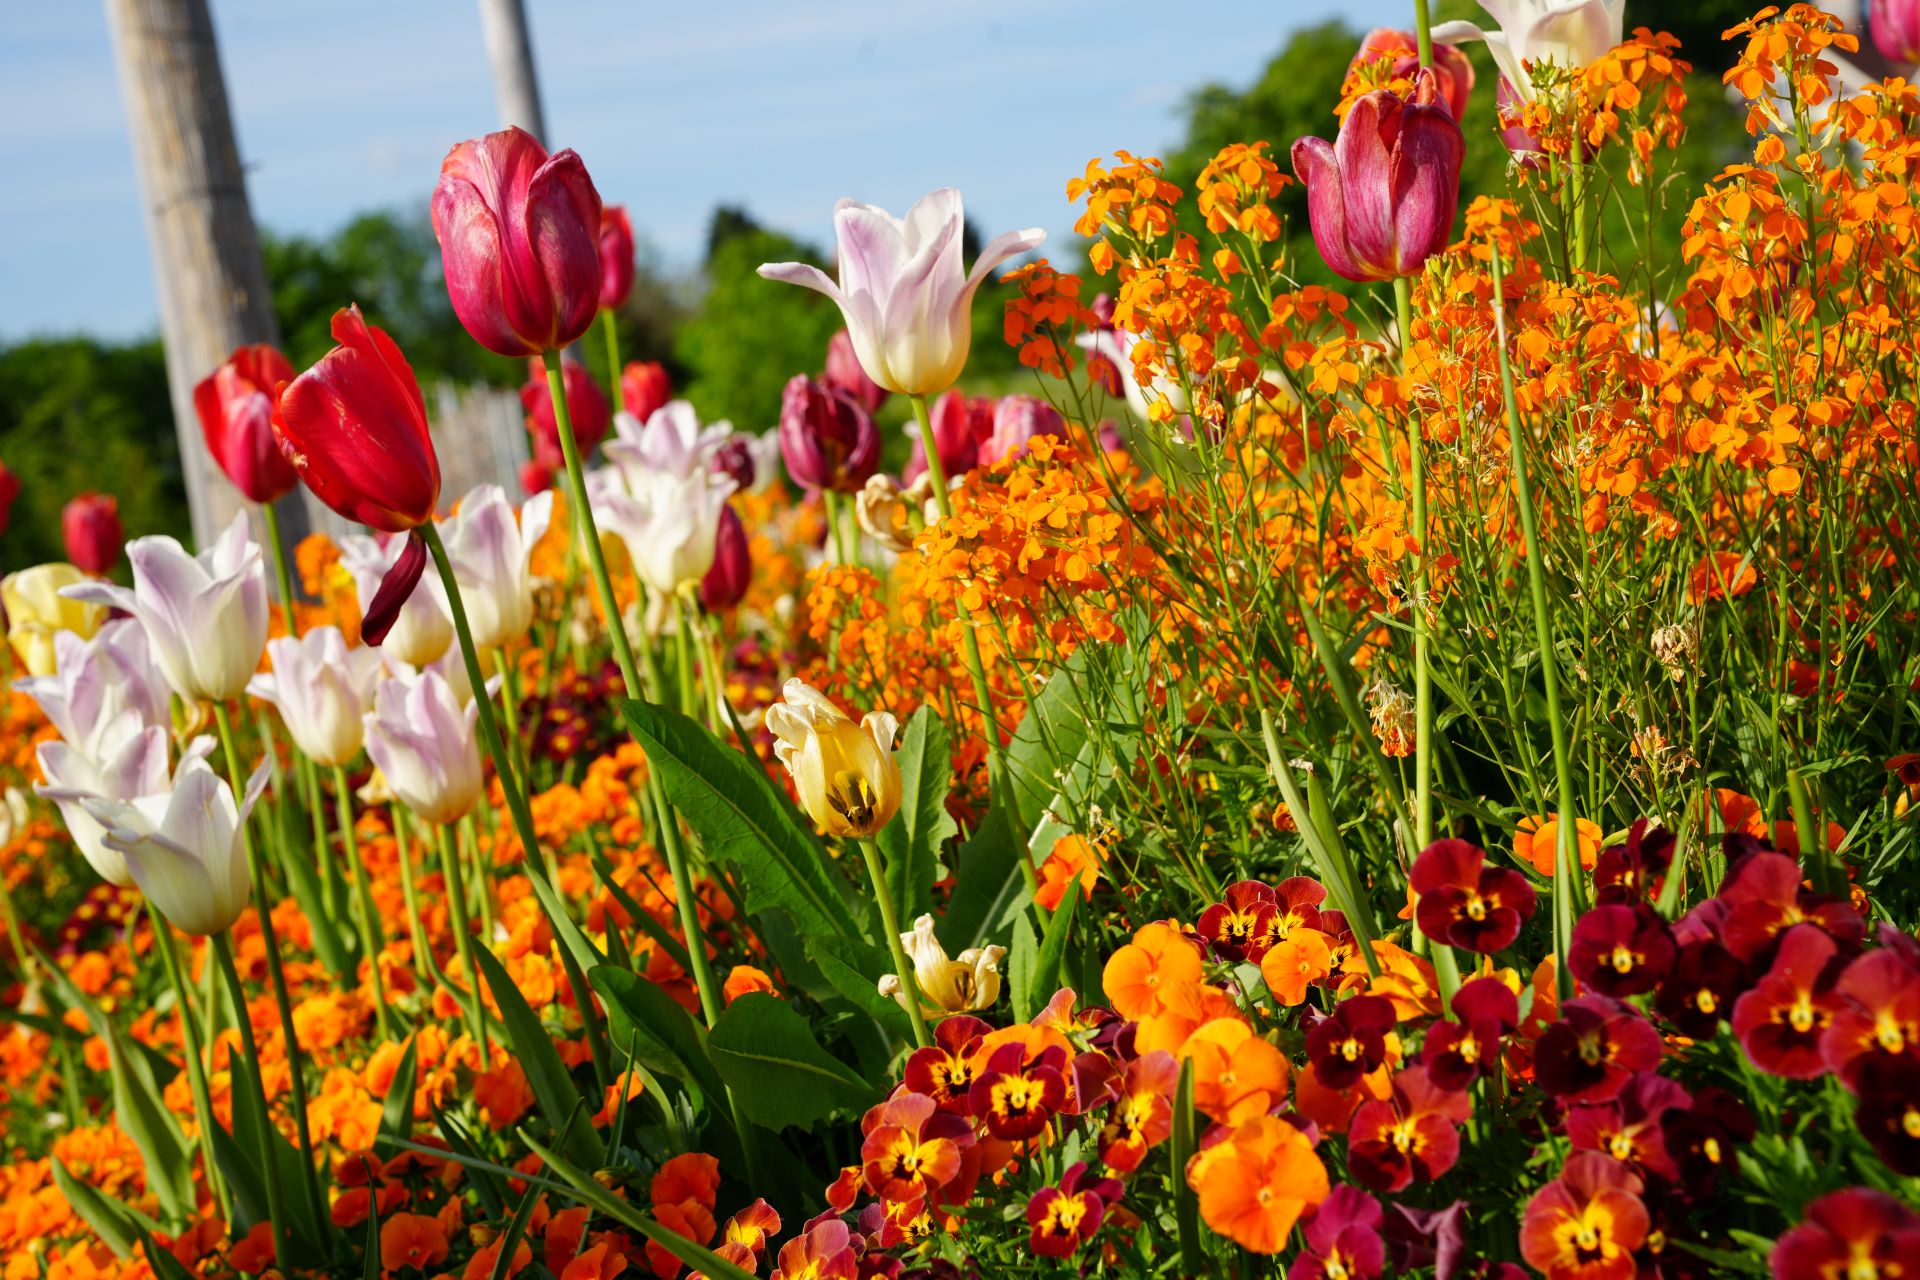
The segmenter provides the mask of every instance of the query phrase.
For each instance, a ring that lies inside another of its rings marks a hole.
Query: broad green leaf
[[[605,1003],[615,1042],[623,1047],[631,1044],[634,1056],[652,1072],[678,1080],[708,1098],[718,1100],[724,1095],[724,1086],[708,1055],[704,1033],[685,1010],[654,982],[631,972],[602,965],[591,972],[588,978]]]
[[[179,1226],[192,1216],[194,1201],[189,1154],[183,1134],[171,1113],[160,1104],[161,1093],[144,1057],[134,1050],[119,1030],[109,1025],[105,1039],[108,1046],[116,1122],[141,1152],[148,1186],[157,1196],[163,1216],[170,1226]]]
[[[947,728],[931,706],[922,706],[908,721],[894,755],[902,777],[902,802],[898,813],[876,836],[883,854],[900,920],[908,922],[931,909],[931,894],[940,848],[958,829],[945,805],[952,777]]]
[[[417,1081],[417,1037],[410,1037],[396,1068],[384,1100],[378,1132],[383,1135],[403,1138],[409,1136],[412,1130],[413,1110]]]
[[[324,1245],[332,1223],[321,1224],[316,1218],[303,1173],[301,1153],[277,1126],[259,1113],[253,1100],[258,1096],[251,1065],[241,1053],[231,1057],[232,1087],[236,1103],[232,1111],[234,1130],[232,1138],[236,1151],[245,1153],[245,1164],[254,1179],[263,1178],[262,1158],[275,1161],[289,1227],[295,1239],[317,1249]],[[225,1167],[232,1156],[222,1154],[216,1138],[216,1158]]]
[[[749,993],[731,1003],[708,1034],[708,1052],[746,1119],[776,1131],[787,1126],[806,1128],[838,1110],[858,1110],[872,1101],[876,1091],[832,1056],[819,1043],[806,1020],[783,1001],[763,993]]]
[[[652,767],[657,768],[673,805],[700,836],[709,859],[737,867],[749,914],[775,907],[787,911],[800,929],[858,936],[861,932],[847,899],[843,882],[829,873],[821,846],[771,787],[764,774],[737,753],[722,746],[703,728],[683,714],[635,699],[621,703],[623,715]]]
[[[1036,1011],[1044,1007],[1063,983],[1062,967],[1077,908],[1082,895],[1077,885],[1069,886],[1059,905],[1047,918],[1028,997],[1030,1008]]]
[[[911,1024],[903,1007],[896,1001],[878,993],[879,978],[892,971],[893,966],[888,949],[859,939],[831,937],[817,937],[810,940],[811,957],[834,989],[851,1004],[883,1025],[890,1034],[904,1038],[911,1033]]]
[[[56,1186],[72,1208],[85,1220],[120,1259],[128,1259],[139,1228],[129,1217],[125,1207],[92,1186],[74,1177],[56,1155],[50,1164]]]
[[[499,1007],[507,1036],[545,1120],[554,1134],[565,1134],[570,1118],[584,1101],[549,1034],[499,960],[486,947],[475,947],[472,955]],[[598,1168],[605,1158],[605,1148],[590,1125],[576,1127],[567,1145],[571,1154],[591,1167]],[[589,1114],[598,1107],[589,1107]]]
[[[1015,1018],[1022,1023],[1030,1020],[1035,1009],[1032,999],[1032,991],[1037,984],[1038,946],[1031,923],[1024,913],[1013,921],[1009,958],[1008,983],[1010,1000]]]
[[[1025,893],[1024,879],[1018,865],[1023,853],[1021,836],[1014,828],[1005,806],[994,805],[953,860],[956,883],[946,910],[937,923],[937,933],[950,955],[984,944],[993,937],[1011,912],[1016,911]]]

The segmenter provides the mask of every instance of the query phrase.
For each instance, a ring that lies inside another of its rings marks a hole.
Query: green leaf
[[[240,1106],[238,1099],[252,1100],[258,1096],[251,1065],[241,1053],[231,1057],[232,1088],[236,1103],[232,1110],[235,1152],[223,1155],[216,1137],[216,1159],[225,1168],[235,1153],[242,1153],[244,1167],[255,1180],[263,1180],[261,1157],[274,1160],[279,1176],[289,1228],[296,1239],[316,1249],[328,1239],[324,1233],[331,1230],[330,1222],[323,1227],[316,1219],[311,1197],[306,1194],[301,1154],[269,1118],[261,1116],[252,1102]],[[259,1221],[267,1218],[263,1206]],[[230,1187],[235,1177],[228,1177]]]
[[[784,1002],[766,993],[749,993],[731,1003],[708,1035],[708,1052],[746,1118],[774,1131],[787,1126],[807,1128],[836,1111],[861,1109],[872,1101],[876,1091],[832,1056],[819,1043],[807,1021]]]
[[[72,1208],[85,1220],[120,1259],[128,1259],[139,1228],[129,1217],[125,1207],[90,1185],[74,1177],[57,1156],[52,1159],[51,1166],[56,1186]]]
[[[431,1113],[449,1151],[461,1157],[463,1162],[475,1167],[472,1181],[486,1216],[495,1219],[505,1211],[507,1182],[481,1160],[470,1137],[460,1123],[436,1105],[431,1105]],[[396,1144],[411,1150],[415,1145],[401,1138]]]
[[[955,859],[955,885],[946,910],[937,923],[937,933],[950,955],[984,944],[994,936],[1011,913],[1017,912],[1025,892],[1024,879],[1019,870],[1019,860],[1023,855],[1022,842],[1004,806],[993,805]]]
[[[411,1134],[417,1078],[417,1037],[410,1037],[389,1085],[387,1095],[384,1099],[378,1133],[394,1137],[407,1137]]]
[[[657,767],[673,805],[700,836],[708,859],[737,866],[749,915],[774,907],[787,910],[800,930],[859,936],[860,931],[848,902],[843,881],[829,875],[821,846],[773,791],[765,775],[733,751],[724,748],[703,728],[679,712],[631,699],[620,706],[635,739],[645,750],[650,767]]]
[[[283,832],[282,848],[286,853],[281,864],[285,869],[289,888],[309,923],[315,954],[330,973],[339,975],[352,974],[354,962],[345,943],[345,922],[337,923],[328,916],[314,867],[307,862],[300,839]],[[292,814],[294,807],[288,804],[282,812]]]
[[[958,829],[945,805],[952,777],[947,728],[931,706],[923,705],[909,720],[894,755],[902,777],[902,800],[899,812],[877,835],[877,843],[883,853],[900,920],[910,921],[931,909],[931,894],[940,848]]]
[[[489,1280],[507,1280],[511,1272],[512,1258],[528,1224],[533,1206],[542,1193],[540,1186],[529,1184],[505,1232],[500,1239],[500,1248]]]
[[[553,1133],[565,1134],[570,1118],[585,1101],[554,1046],[554,1041],[497,958],[487,947],[474,947],[473,956],[501,1012],[506,1034],[542,1113]],[[577,1127],[567,1144],[571,1155],[597,1169],[605,1158],[605,1148],[590,1125]]]
[[[173,1115],[160,1104],[161,1093],[144,1056],[136,1052],[118,1029],[108,1024],[105,1039],[108,1046],[116,1123],[134,1141],[142,1156],[148,1185],[157,1196],[163,1217],[171,1225],[181,1225],[192,1216],[194,1201],[190,1161],[185,1139]]]
[[[1047,920],[1028,996],[1029,1006],[1034,1010],[1042,1009],[1063,984],[1062,967],[1076,911],[1082,895],[1077,886],[1070,885],[1060,904]]]
[[[911,1023],[904,1008],[896,1001],[878,993],[878,979],[894,969],[890,955],[885,948],[860,939],[833,937],[816,937],[809,940],[810,954],[823,975],[840,995],[868,1016],[881,1023],[890,1034],[903,1038],[911,1034]]]
[[[704,1033],[685,1010],[656,984],[638,974],[601,965],[588,975],[591,984],[604,1000],[616,1044],[632,1047],[633,1055],[652,1072],[678,1080],[708,1098],[719,1100],[724,1094],[724,1084],[709,1057]]]
[[[1035,1008],[1032,999],[1032,989],[1038,985],[1035,979],[1038,960],[1038,945],[1031,923],[1023,913],[1013,921],[1009,957],[1008,983],[1010,1000],[1016,1021],[1025,1022],[1031,1018]]]

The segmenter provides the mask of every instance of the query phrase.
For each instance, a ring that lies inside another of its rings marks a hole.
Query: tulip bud
[[[338,628],[324,625],[298,637],[278,637],[267,645],[273,672],[254,676],[246,688],[251,696],[275,705],[294,743],[315,763],[325,766],[345,765],[359,753],[364,739],[363,717],[372,701],[374,686],[384,667],[379,650],[363,646],[348,649]]]
[[[541,458],[532,458],[522,464],[519,470],[519,480],[524,495],[530,496],[549,491],[552,487],[557,468]]]
[[[744,598],[751,584],[752,564],[748,537],[743,522],[730,504],[720,509],[716,530],[714,560],[700,584],[701,605],[710,612],[718,612],[733,608]]]
[[[991,397],[969,397],[952,388],[935,401],[930,413],[935,447],[939,455],[944,475],[953,480],[973,469],[980,460],[980,447],[992,435],[995,403]],[[925,470],[924,446],[915,432],[913,456],[903,474],[906,479],[912,480]]]
[[[671,381],[662,365],[656,362],[629,362],[621,374],[620,385],[623,407],[638,422],[645,423],[672,399]]]
[[[298,484],[298,474],[282,452],[271,423],[280,391],[296,377],[286,357],[268,344],[244,345],[196,386],[193,398],[210,454],[234,485],[252,502],[270,503],[292,491]]]
[[[888,397],[889,392],[869,378],[860,363],[849,332],[843,328],[835,333],[829,342],[822,381],[831,388],[849,395],[870,413],[877,413]]]
[[[215,775],[199,754],[183,761],[168,792],[124,802],[90,796],[81,803],[106,830],[102,841],[124,857],[128,870],[152,906],[175,927],[192,936],[211,936],[229,929],[245,909],[253,884],[242,841],[243,827],[270,774],[265,761],[250,779],[244,799],[237,806],[227,782]]]
[[[879,435],[870,415],[853,399],[801,374],[790,379],[783,394],[779,431],[781,450],[787,471],[796,482],[807,487],[845,493],[856,492],[877,467],[880,449]]]
[[[1028,395],[1008,395],[999,401],[994,412],[992,434],[981,448],[981,460],[989,465],[1018,457],[1025,452],[1030,441],[1038,436],[1066,437],[1064,419],[1058,410],[1043,400]]]
[[[31,677],[54,675],[57,665],[57,636],[67,630],[82,639],[93,637],[107,617],[107,611],[98,605],[65,596],[65,589],[88,581],[76,566],[59,562],[42,565],[0,577],[0,602],[7,618],[7,640]]]
[[[775,737],[775,752],[792,777],[800,804],[817,825],[830,836],[864,838],[884,827],[900,807],[903,781],[891,751],[898,721],[888,712],[870,712],[857,725],[824,695],[798,679],[788,679],[783,689],[783,701],[766,708],[765,724]]]
[[[431,218],[441,249],[447,288],[457,317],[477,343],[498,354],[517,358],[563,348],[580,338],[592,324],[599,308],[602,278],[600,255],[601,201],[581,161],[571,149],[550,156],[533,136],[516,127],[457,144],[445,158],[431,204]]]
[[[750,491],[753,487],[758,474],[752,445],[748,437],[741,435],[732,435],[715,451],[709,464],[714,473],[725,476],[733,481],[737,491]]]
[[[1386,77],[1389,81],[1411,81],[1421,67],[1415,33],[1377,27],[1368,32],[1348,69],[1348,78],[1368,63],[1387,62]],[[1433,69],[1442,98],[1456,121],[1462,119],[1475,81],[1472,64],[1462,52],[1453,46],[1436,42],[1433,47]]]
[[[20,482],[18,477],[0,461],[0,535],[4,535],[7,529],[11,507],[20,492]]]
[[[84,492],[71,499],[62,511],[62,527],[68,559],[84,572],[98,576],[108,574],[120,558],[124,537],[115,498],[93,492]]]
[[[611,422],[611,407],[588,371],[576,360],[562,359],[562,375],[568,411],[576,445],[583,458],[590,454],[604,437]],[[529,381],[521,387],[520,395],[533,445],[534,457],[553,466],[564,458],[545,365],[541,356],[529,359]]]
[[[392,790],[418,818],[437,825],[451,825],[473,810],[482,795],[483,777],[476,733],[478,702],[462,702],[440,674],[430,671],[411,679],[391,676],[377,687],[374,709],[365,715],[366,750]]]
[[[1418,273],[1428,257],[1444,248],[1452,232],[1464,147],[1460,128],[1439,97],[1438,81],[1430,67],[1416,72],[1412,95],[1404,99],[1388,90],[1376,90],[1354,98],[1334,145],[1313,136],[1297,140],[1292,151],[1294,169],[1307,188],[1310,220],[1316,245],[1330,270],[1355,282],[1382,281]]]
[[[631,292],[635,276],[635,253],[632,226],[626,207],[618,205],[602,206],[597,242],[600,271],[599,306],[604,309],[617,309],[625,303]]]

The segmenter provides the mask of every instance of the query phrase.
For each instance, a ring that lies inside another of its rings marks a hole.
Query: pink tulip
[[[600,268],[600,307],[613,310],[623,305],[631,292],[635,279],[634,242],[631,221],[625,206],[611,205],[602,207],[597,243]]]
[[[870,415],[853,398],[799,374],[789,381],[784,391],[779,426],[780,447],[789,474],[799,485],[843,493],[856,492],[877,469],[880,450],[879,435]]]
[[[73,498],[63,509],[62,526],[68,560],[86,573],[102,576],[108,573],[119,560],[124,542],[124,534],[115,498],[94,492],[84,492]]]
[[[968,397],[957,389],[950,389],[935,401],[930,412],[934,440],[944,473],[950,481],[971,470],[979,463],[981,448],[993,431],[996,404],[992,397]],[[914,433],[912,453],[902,477],[909,484],[926,470],[925,450],[918,434]]]
[[[1874,44],[1888,60],[1902,64],[1920,64],[1920,0],[1876,0],[1867,9],[1869,31]]]
[[[700,594],[702,604],[710,613],[734,608],[744,598],[751,583],[752,565],[748,538],[743,523],[731,504],[721,508],[716,531],[714,560],[701,581]]]
[[[456,145],[445,158],[431,204],[431,219],[441,248],[446,281],[455,314],[477,343],[501,355],[523,357],[565,347],[580,338],[595,320],[601,297],[601,201],[578,155],[569,149],[550,156],[535,138],[519,128],[511,128]]]
[[[562,376],[575,443],[583,457],[589,454],[604,437],[611,422],[610,406],[588,371],[575,360],[563,359]],[[544,363],[539,356],[529,360],[529,379],[520,392],[535,459],[557,470],[565,463]]]
[[[994,408],[992,433],[980,447],[980,462],[990,465],[1018,457],[1025,452],[1031,440],[1039,436],[1065,437],[1064,419],[1058,410],[1044,400],[1026,395],[1009,395],[1002,398]]]
[[[1420,67],[1415,33],[1378,27],[1368,33],[1348,70],[1349,75],[1363,65],[1379,60],[1391,60],[1389,79],[1411,79]],[[1472,64],[1462,52],[1453,46],[1435,43],[1433,50],[1435,71],[1442,97],[1456,121],[1462,119],[1475,81]]]
[[[859,361],[850,333],[844,328],[835,333],[829,343],[822,380],[830,387],[850,395],[870,413],[876,413],[891,393],[867,376]]]
[[[641,423],[646,423],[653,414],[672,400],[672,383],[664,368],[657,362],[629,362],[621,374],[621,393],[624,410]]]
[[[1464,144],[1459,126],[1439,97],[1438,80],[1430,68],[1418,71],[1410,100],[1384,89],[1355,98],[1333,144],[1312,136],[1296,141],[1291,152],[1295,172],[1306,185],[1313,237],[1324,260],[1337,275],[1358,282],[1382,281],[1418,273],[1426,259],[1446,246],[1455,216]]]

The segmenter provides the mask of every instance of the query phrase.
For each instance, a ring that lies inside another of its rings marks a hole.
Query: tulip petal
[[[404,606],[412,595],[424,571],[428,553],[424,540],[416,534],[409,534],[406,546],[392,568],[388,570],[368,607],[362,623],[362,639],[368,645],[377,647],[384,641]]]
[[[1392,156],[1403,124],[1404,104],[1392,91],[1379,90],[1362,95],[1353,102],[1334,145],[1339,167],[1347,249],[1356,262],[1376,280],[1394,276],[1394,201]]]
[[[1003,233],[984,246],[967,277],[968,297],[987,279],[992,271],[1010,259],[1032,251],[1046,240],[1046,231],[1039,228],[1027,228]]]
[[[1291,154],[1293,169],[1307,189],[1310,226],[1316,246],[1328,267],[1343,278],[1364,283],[1375,278],[1363,270],[1348,250],[1344,199],[1338,158],[1332,145],[1319,137],[1304,137],[1294,143]],[[1122,365],[1124,386],[1132,383],[1131,368]]]
[[[908,264],[927,243],[932,243],[942,230],[934,225],[922,227],[927,236],[922,245],[909,243],[903,223],[881,209],[844,200],[837,206],[834,218],[839,259],[838,268],[843,290],[848,297],[867,293],[883,300],[891,296]]]
[[[762,264],[757,270],[757,274],[766,279],[801,286],[823,294],[844,305],[844,296],[839,285],[817,267],[805,263],[787,262]]]
[[[1459,175],[1464,156],[1463,134],[1442,101],[1430,106],[1412,102],[1405,107],[1400,139],[1391,159],[1395,262],[1395,274],[1408,275],[1417,272],[1428,257],[1444,249],[1450,238],[1457,208]]]
[[[579,339],[591,325],[598,312],[600,273],[597,236],[601,213],[601,200],[578,154],[568,148],[549,157],[531,177],[524,206],[526,225],[520,229],[537,278],[530,295],[548,305],[546,332],[548,349],[560,349]],[[515,253],[520,246],[510,239],[508,252]]]

